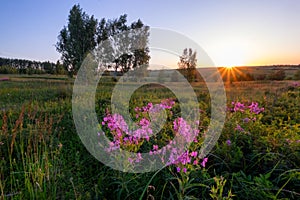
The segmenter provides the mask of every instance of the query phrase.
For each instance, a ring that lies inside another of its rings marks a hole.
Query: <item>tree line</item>
[[[48,61],[41,62],[39,61],[35,61],[23,59],[18,59],[4,58],[0,57],[0,74],[66,74],[66,72],[64,69],[62,64],[58,61],[55,63]]]

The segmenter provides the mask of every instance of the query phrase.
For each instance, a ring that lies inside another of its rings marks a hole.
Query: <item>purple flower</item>
[[[165,99],[167,100],[162,100],[160,104],[160,108],[161,107],[165,109],[170,109],[174,106],[175,102],[174,100],[170,99]]]
[[[234,130],[239,130],[237,131],[243,132],[244,130],[238,123],[236,127]]]
[[[194,160],[193,163],[193,165],[198,165],[198,160]]]
[[[145,106],[142,108],[143,113],[144,112],[147,112],[151,110],[153,106],[153,104],[151,102],[149,103]]]
[[[192,142],[197,135],[199,134],[199,130],[196,128],[193,129],[183,118],[178,118],[173,121],[173,127],[174,131],[178,133],[179,134],[184,137],[187,142]]]
[[[191,154],[191,156],[196,158],[198,153],[196,152],[198,151],[194,151],[192,152],[191,152],[190,156]]]
[[[252,102],[250,106],[247,107],[251,110],[249,111],[256,114],[258,114],[263,111],[264,111],[264,108],[260,108],[258,107],[258,103],[256,102]]]
[[[140,152],[139,154],[138,152],[137,157],[135,161],[137,163],[141,161],[142,160],[142,156]]]
[[[204,169],[208,160],[208,158],[204,158],[201,164]]]
[[[138,107],[137,106],[134,110],[136,111],[134,112],[140,112],[142,110]]]
[[[233,107],[234,112],[236,112],[241,111],[239,112],[244,112],[245,108],[245,105],[242,103],[238,102],[234,103],[233,101],[234,105],[234,109]]]
[[[244,124],[245,123],[247,123],[251,120],[247,117],[243,119]]]
[[[129,157],[128,160],[131,164],[133,163],[133,159]]]
[[[187,171],[187,169],[185,168],[183,168],[183,172],[186,173]]]
[[[139,125],[145,127],[143,126],[148,126],[150,123],[148,119],[144,118],[142,118],[139,123]]]
[[[176,169],[178,173],[182,170],[180,169],[182,168],[178,167]]]
[[[226,139],[226,143],[229,147],[231,144],[231,142],[229,139],[227,141]]]

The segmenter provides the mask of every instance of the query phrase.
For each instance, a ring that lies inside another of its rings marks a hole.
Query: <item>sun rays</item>
[[[226,66],[228,67],[223,67],[219,69],[219,71],[224,82],[225,81],[229,82],[236,81],[237,81],[239,76],[242,76],[243,72],[238,69],[237,67],[231,66]]]

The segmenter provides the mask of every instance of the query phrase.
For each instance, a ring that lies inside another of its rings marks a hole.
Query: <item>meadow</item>
[[[252,81],[225,83],[227,102],[226,121],[219,140],[211,152],[202,160],[197,160],[196,155],[200,148],[202,139],[210,120],[210,97],[204,83],[198,82],[192,84],[197,96],[201,113],[198,127],[200,132],[197,141],[192,144],[186,156],[187,160],[174,163],[158,171],[145,173],[130,173],[114,170],[95,159],[86,149],[77,134],[72,116],[72,99],[73,79],[69,79],[63,76],[20,76],[10,76],[9,81],[0,81],[0,189],[1,199],[300,199],[300,81],[285,80],[281,81]],[[154,84],[144,86],[138,89],[130,99],[130,111],[134,117],[134,108],[141,108],[149,103],[158,103],[165,99],[176,99],[173,93],[166,88]],[[111,92],[116,83],[109,77],[104,77],[99,83],[96,95],[96,112],[100,125],[108,115],[107,110],[111,107],[110,102]],[[168,108],[171,113],[167,125],[161,130],[159,138],[154,139],[161,148],[163,142],[171,137],[175,129],[172,123],[180,109],[176,101]],[[144,142],[135,152],[151,150],[153,140],[149,142]],[[113,130],[102,123],[106,133],[114,140]],[[133,82],[128,82],[124,84],[136,84]],[[124,149],[132,147],[123,145]]]

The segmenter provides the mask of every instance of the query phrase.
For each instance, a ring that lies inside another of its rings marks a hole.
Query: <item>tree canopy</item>
[[[189,82],[193,82],[195,80],[196,72],[197,60],[196,55],[196,51],[192,52],[194,51],[190,48],[186,48],[183,50],[183,54],[180,56],[180,60],[178,63],[179,70],[182,71],[183,75],[186,77]]]
[[[79,5],[74,5],[70,11],[68,19],[68,25],[63,28],[60,32],[56,46],[57,51],[62,54],[62,60],[65,67],[71,76],[77,73],[86,55],[99,46],[103,41],[107,41],[110,43],[109,47],[106,51],[107,59],[111,61],[110,63],[106,63],[106,68],[112,68],[116,71],[126,72],[137,67],[148,63],[150,58],[149,54],[149,50],[147,46],[149,33],[149,27],[145,26],[140,19],[127,26],[127,15],[125,14],[115,19],[107,19],[103,18],[100,20],[95,19],[94,16],[90,16],[81,9]],[[139,48],[132,48],[137,46],[132,44],[143,42],[139,46]],[[126,32],[130,32],[130,30],[137,30],[131,34],[126,34]],[[114,37],[118,35],[122,36]]]

